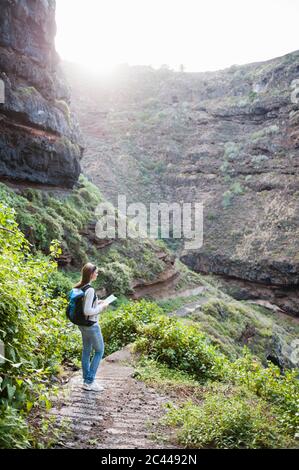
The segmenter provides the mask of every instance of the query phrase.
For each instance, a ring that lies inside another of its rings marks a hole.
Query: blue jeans
[[[91,326],[79,326],[82,336],[83,343],[82,360],[82,368],[84,383],[88,384],[92,384],[95,379],[96,373],[104,353],[104,343],[100,327],[97,323]],[[91,355],[93,349],[94,353],[92,360],[91,361]]]

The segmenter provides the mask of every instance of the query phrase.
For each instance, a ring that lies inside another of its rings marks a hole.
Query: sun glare
[[[127,63],[131,65],[150,65],[157,67],[166,64],[177,70],[182,63],[187,71],[196,71],[213,70],[237,64],[269,59],[298,49],[297,21],[299,12],[299,2],[294,0],[136,0],[57,0],[57,32],[56,43],[57,49],[63,59],[79,63],[94,71],[109,72],[116,64]]]

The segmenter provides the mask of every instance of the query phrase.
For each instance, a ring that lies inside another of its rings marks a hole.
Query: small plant
[[[228,161],[226,160],[220,167],[220,171],[223,173],[227,173],[230,167],[230,165]]]
[[[240,144],[237,144],[233,142],[227,142],[224,147],[225,148],[224,153],[224,158],[228,160],[234,160],[239,157],[240,152],[241,148]]]
[[[272,126],[266,127],[252,134],[251,137],[253,141],[257,141],[267,136],[271,136],[276,134],[279,130],[279,126],[275,125],[270,125]]]
[[[30,435],[26,421],[20,414],[16,409],[10,406],[5,406],[1,405],[0,408],[0,449],[16,449],[20,448],[22,449],[30,447],[30,440],[29,442]]]
[[[250,92],[248,96],[249,101],[252,102],[256,100],[258,96],[258,93],[254,91],[250,91]]]
[[[222,205],[225,209],[231,206],[233,200],[235,196],[239,195],[244,194],[244,190],[239,182],[234,182],[230,187],[223,195]]]
[[[244,193],[244,190],[239,182],[236,182],[231,185],[230,190],[234,195],[239,195]]]
[[[27,87],[19,87],[17,90],[17,92],[25,96],[29,97],[35,94],[39,94],[38,93],[34,86],[31,86]]]
[[[269,160],[269,157],[265,155],[259,154],[261,155],[256,155],[251,158],[251,162],[255,165],[259,165],[263,162],[265,162]]]
[[[225,209],[231,206],[232,201],[234,196],[232,192],[229,190],[227,190],[223,195],[222,205]]]

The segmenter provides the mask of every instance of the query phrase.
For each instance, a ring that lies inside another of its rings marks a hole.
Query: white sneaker
[[[83,384],[83,389],[89,391],[100,392],[104,391],[104,388],[100,385],[95,382],[91,383],[93,384]]]

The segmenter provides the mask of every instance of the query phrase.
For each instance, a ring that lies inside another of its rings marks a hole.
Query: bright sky
[[[270,59],[299,49],[298,21],[299,17],[299,0],[57,0],[57,28],[56,47],[63,59],[83,64],[94,70],[107,71],[117,64],[124,63],[131,65],[151,65],[155,68],[167,63],[173,69],[178,70],[180,64],[184,64],[186,71],[203,71],[220,69],[235,64],[241,64]]]

